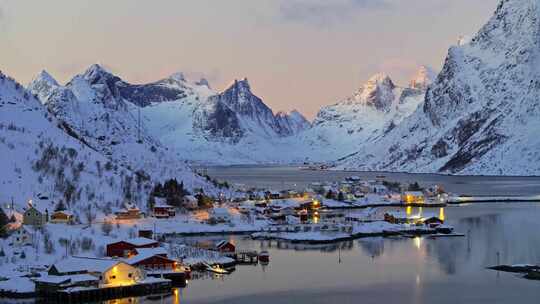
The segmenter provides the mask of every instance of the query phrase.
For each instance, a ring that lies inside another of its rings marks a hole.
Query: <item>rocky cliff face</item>
[[[294,135],[308,127],[309,123],[299,112],[295,111],[291,115],[287,115],[281,112],[274,115],[273,111],[258,97],[252,93],[251,88],[247,79],[235,80],[231,86],[221,93],[215,95],[208,98],[206,104],[196,111],[195,128],[200,128],[211,134],[218,139],[223,138],[238,142],[241,138],[247,134],[254,134],[267,139],[275,139],[281,137]]]
[[[490,20],[469,43],[450,48],[443,69],[433,84],[429,88],[423,105],[399,127],[379,141],[374,147],[359,150],[357,154],[343,161],[341,165],[376,169],[414,171],[485,174],[540,174],[540,141],[532,130],[540,130],[539,116],[540,110],[540,71],[539,67],[540,45],[540,3],[532,0],[503,0]]]

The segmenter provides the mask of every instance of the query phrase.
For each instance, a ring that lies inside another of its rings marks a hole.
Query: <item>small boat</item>
[[[267,251],[261,251],[259,254],[259,261],[264,263],[268,263],[269,261],[269,252]]]
[[[206,270],[217,274],[229,274],[230,272],[219,265],[213,265],[205,264],[206,268]]]

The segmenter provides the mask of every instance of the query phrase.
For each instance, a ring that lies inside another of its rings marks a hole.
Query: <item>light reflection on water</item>
[[[539,232],[540,204],[484,204],[445,208],[447,223],[455,226],[457,232],[467,233],[467,237],[434,239],[426,238],[368,238],[328,245],[305,245],[274,241],[254,241],[241,236],[234,237],[239,249],[269,250],[271,259],[268,266],[238,266],[233,275],[222,277],[207,276],[202,279],[192,280],[180,295],[180,303],[326,303],[332,301],[339,303],[429,303],[536,303],[540,297],[540,282],[525,280],[514,274],[498,273],[484,268],[499,262],[507,264],[518,263],[540,263],[540,236]],[[162,301],[140,300],[140,303],[175,303],[172,298]],[[439,208],[433,208],[432,213],[440,212]]]
[[[233,237],[239,249],[269,250],[271,262],[266,266],[238,266],[233,275],[222,277],[204,275],[199,279],[193,280],[179,294],[181,303],[297,303],[409,303],[537,303],[540,296],[540,282],[525,280],[514,274],[493,272],[484,268],[498,263],[540,263],[540,204],[480,204],[445,208],[423,209],[424,214],[444,215],[448,224],[453,225],[457,232],[465,233],[467,237],[434,239],[424,238],[416,239],[368,238],[328,245],[304,245],[273,241],[254,241],[241,236]],[[209,168],[208,173],[214,177],[252,186],[271,188],[277,190],[295,185],[301,189],[311,182],[340,180],[347,176],[356,175],[365,178],[374,178],[381,173],[373,172],[327,172],[299,170],[293,167],[238,166],[230,167]],[[388,180],[404,182],[418,181],[424,185],[441,184],[448,191],[460,194],[483,195],[531,195],[540,193],[540,177],[471,177],[385,173]],[[174,303],[172,298],[158,300],[139,299],[140,303]],[[419,212],[418,208],[408,208],[404,211],[409,215]],[[230,237],[216,236],[216,240]],[[194,242],[193,238],[180,241]]]

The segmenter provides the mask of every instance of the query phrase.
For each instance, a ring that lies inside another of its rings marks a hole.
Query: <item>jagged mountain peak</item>
[[[205,86],[209,89],[211,89],[211,87],[209,81],[205,78],[201,78],[201,79],[195,82],[195,85],[201,86]]]
[[[375,85],[380,86],[387,86],[392,88],[396,87],[395,86],[392,80],[388,74],[381,72],[379,72],[370,77],[367,82],[364,86],[371,86]]]
[[[58,86],[59,84],[53,76],[49,74],[46,70],[42,70],[32,81],[33,82],[44,82],[54,86]]]
[[[251,87],[247,78],[244,78],[240,80],[235,79],[233,83],[229,86],[227,90],[233,90],[239,93],[247,93],[252,94],[251,89]]]
[[[501,0],[494,14],[469,43],[461,44],[450,48],[442,70],[426,93],[423,105],[399,125],[372,145],[363,147],[353,156],[343,162],[347,166],[364,169],[473,174],[537,175],[540,170],[540,140],[532,130],[539,130],[540,104],[537,99],[540,94],[539,66],[540,54],[540,3],[536,0]]]
[[[183,72],[176,72],[172,74],[167,78],[173,80],[180,82],[185,82],[186,80],[185,76]]]
[[[423,65],[419,67],[419,68],[412,78],[409,84],[410,88],[422,90],[426,90],[430,84],[432,84],[435,79],[437,75],[437,73],[431,68],[427,66]]]
[[[346,100],[346,103],[356,103],[371,106],[381,111],[388,111],[395,99],[394,90],[396,86],[389,76],[384,73],[377,73],[368,79],[368,81],[355,93],[353,97]]]
[[[470,45],[482,45],[483,48],[501,52],[504,49],[515,49],[517,43],[522,49],[527,48],[533,45],[538,46],[540,39],[539,35],[540,29],[539,25],[540,21],[540,3],[536,0],[502,0],[499,4],[494,15],[481,29],[471,41]]]
[[[112,72],[107,69],[100,64],[98,63],[96,63],[91,65],[85,70],[84,75],[99,74],[112,74]]]

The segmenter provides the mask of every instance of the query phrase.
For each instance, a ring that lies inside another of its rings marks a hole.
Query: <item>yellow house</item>
[[[57,211],[52,214],[51,217],[50,221],[53,223],[60,223],[71,224],[73,221],[74,216],[72,212],[64,210],[60,210],[62,211]]]
[[[406,204],[419,204],[424,203],[425,199],[424,193],[420,191],[407,191],[402,193],[401,197],[401,201]]]
[[[99,283],[100,287],[128,286],[144,280],[145,276],[144,272],[136,267],[130,265],[125,262],[111,259],[92,258],[84,257],[69,257],[56,263],[49,268],[48,273],[49,275],[60,276],[66,276],[80,274],[89,274],[94,276],[99,279]]]

